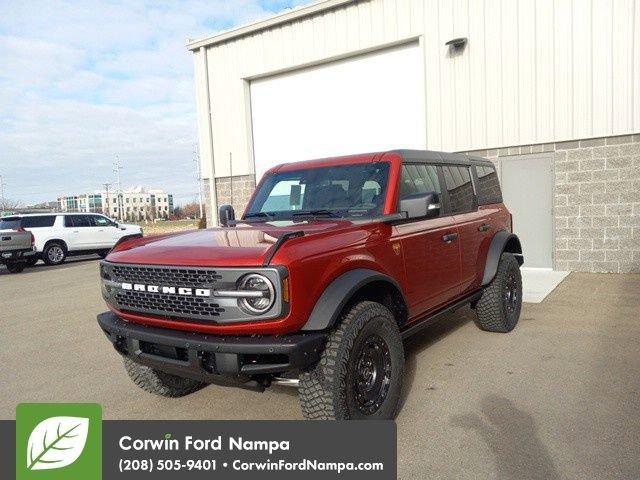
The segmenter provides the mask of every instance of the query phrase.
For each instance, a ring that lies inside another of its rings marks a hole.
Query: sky
[[[186,41],[240,25],[310,1],[306,0],[261,0],[105,1],[85,0],[81,2],[0,0],[0,174],[3,178],[5,197],[26,205],[55,199],[62,194],[89,193],[102,188],[104,182],[116,183],[113,165],[117,155],[124,168],[121,172],[123,187],[138,185],[167,189],[180,204],[197,199],[197,185],[194,158],[197,136],[192,53],[185,48]]]

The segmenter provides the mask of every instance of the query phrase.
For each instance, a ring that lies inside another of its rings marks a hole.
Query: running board
[[[439,321],[443,316],[479,299],[482,293],[482,289],[470,295],[465,297],[442,309],[426,316],[421,319],[411,323],[408,327],[401,332],[402,339],[404,340]]]

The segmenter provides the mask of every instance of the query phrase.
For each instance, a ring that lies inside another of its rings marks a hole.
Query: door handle
[[[445,243],[450,243],[457,239],[458,237],[458,233],[451,233],[443,236],[442,239]]]
[[[491,228],[489,224],[485,223],[483,223],[479,228],[478,226],[478,231],[482,232],[486,232],[487,231]]]

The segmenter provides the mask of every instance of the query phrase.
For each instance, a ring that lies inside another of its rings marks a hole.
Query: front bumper
[[[307,368],[318,362],[327,336],[321,333],[305,333],[277,336],[219,336],[151,327],[124,321],[111,311],[97,315],[98,323],[118,352],[136,362],[164,372],[208,383],[229,384],[241,384],[261,376],[266,377]]]
[[[22,249],[20,250],[16,250],[4,251],[0,252],[0,262],[5,261],[14,261],[27,260],[31,258],[38,253],[33,249]]]

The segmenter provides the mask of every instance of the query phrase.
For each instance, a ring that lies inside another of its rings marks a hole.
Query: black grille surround
[[[275,318],[282,315],[289,306],[282,302],[282,279],[288,275],[284,267],[227,268],[124,264],[106,261],[101,261],[100,272],[102,283],[102,291],[105,301],[122,313],[147,314],[166,319],[226,324]],[[253,315],[240,308],[237,298],[220,296],[215,292],[220,291],[236,291],[238,282],[241,278],[250,273],[258,273],[268,278],[274,286],[276,300],[271,308],[262,315]]]

